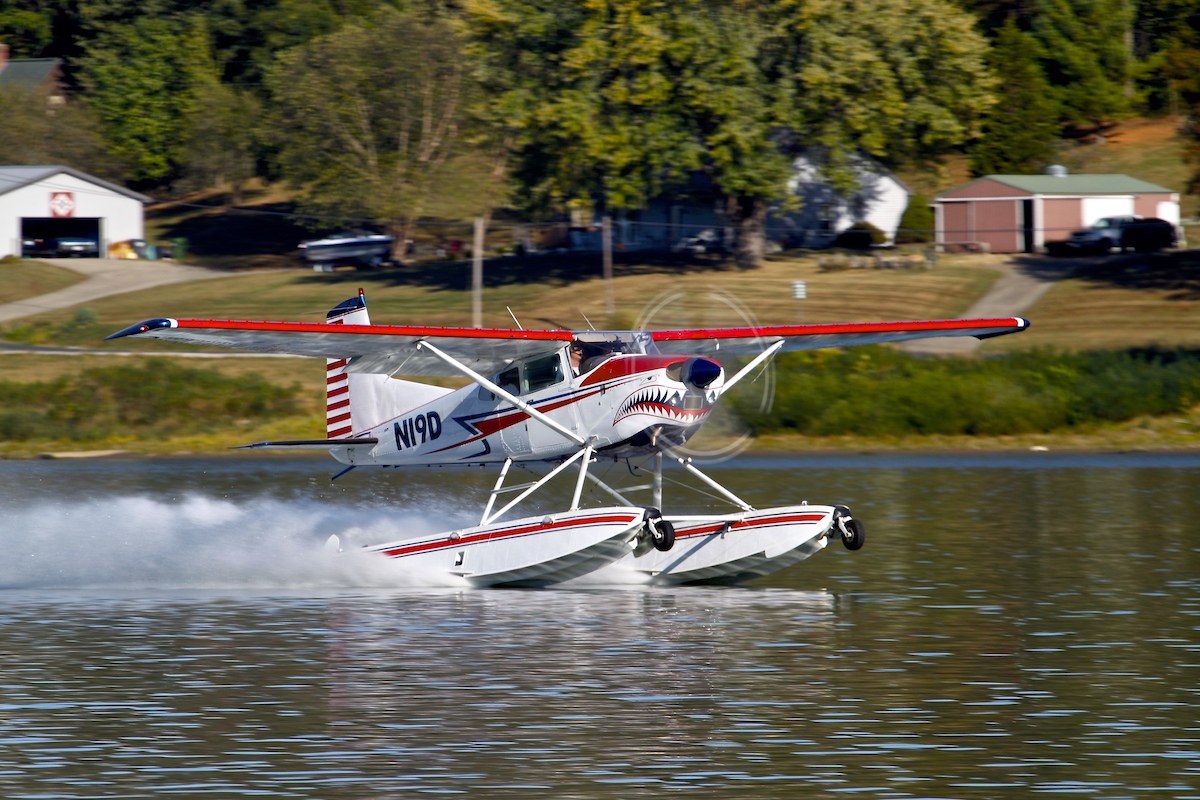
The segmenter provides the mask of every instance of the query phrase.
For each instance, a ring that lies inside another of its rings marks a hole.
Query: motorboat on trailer
[[[378,267],[390,259],[395,237],[388,235],[354,231],[337,233],[319,239],[302,242],[298,246],[305,260],[312,265],[314,270],[320,272],[331,272],[335,266],[344,265]]]

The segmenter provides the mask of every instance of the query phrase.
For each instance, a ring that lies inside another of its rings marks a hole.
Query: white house
[[[151,198],[66,166],[0,166],[0,257],[12,255],[21,256],[34,247],[33,241],[49,242],[62,237],[90,238],[96,242],[102,256],[112,242],[144,238],[144,206]]]
[[[888,244],[892,243],[913,192],[886,168],[866,156],[858,157],[854,169],[859,187],[853,194],[842,195],[821,179],[819,166],[805,155],[795,159],[788,189],[799,201],[795,210],[785,212],[776,207],[767,219],[767,238],[788,247],[822,248],[831,246],[841,232],[858,223],[867,222],[884,232]],[[725,214],[718,201],[702,202],[665,195],[651,200],[644,210],[622,213],[614,219],[614,243],[626,249],[664,250],[705,231],[716,231],[731,239]],[[573,249],[599,249],[599,235],[594,225],[590,228],[573,228],[571,237]],[[695,175],[687,194],[702,197],[707,194],[703,176]]]

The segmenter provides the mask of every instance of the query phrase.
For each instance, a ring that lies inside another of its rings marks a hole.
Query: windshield
[[[1111,227],[1111,221],[1106,218],[1099,220],[1092,225],[1093,229],[1106,229]]]

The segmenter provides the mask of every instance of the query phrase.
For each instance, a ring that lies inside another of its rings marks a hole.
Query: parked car
[[[99,248],[98,243],[95,239],[84,237],[60,237],[54,240],[54,256],[59,257],[80,257],[95,258],[99,256]]]
[[[1089,228],[1073,232],[1066,242],[1068,249],[1079,252],[1109,253],[1114,247],[1123,250],[1132,249],[1143,253],[1175,246],[1177,242],[1177,232],[1175,226],[1168,221],[1156,218],[1145,218],[1133,215],[1100,218]]]
[[[22,256],[30,258],[53,256],[55,255],[55,247],[53,239],[48,241],[42,238],[32,237],[24,237],[22,240]]]

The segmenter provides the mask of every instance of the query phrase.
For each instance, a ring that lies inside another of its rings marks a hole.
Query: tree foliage
[[[849,159],[858,149],[890,159],[953,147],[978,133],[978,121],[991,103],[992,79],[983,61],[984,41],[973,31],[971,18],[944,1],[825,0],[757,2],[589,0],[562,19],[547,0],[467,0],[466,21],[483,62],[493,117],[504,117],[513,131],[515,175],[530,202],[596,198],[607,209],[636,209],[661,192],[682,188],[698,173],[737,231],[736,258],[743,266],[755,266],[762,257],[763,225],[770,203],[785,198],[794,149],[819,145],[829,154],[828,169],[844,186],[852,182]],[[540,62],[538,69],[526,70],[530,52]]]
[[[420,216],[445,162],[460,144],[465,105],[472,90],[455,30],[438,16],[383,8],[361,23],[349,23],[340,30],[283,53],[267,78],[275,109],[273,125],[282,173],[305,191],[306,207],[320,213],[386,220],[403,245],[407,226]]]
[[[45,91],[7,88],[0,92],[0,164],[64,164],[110,179],[121,179],[122,165],[110,155],[98,121],[89,109],[77,103],[51,106]]]
[[[974,175],[1023,173],[1037,170],[1045,165],[1052,153],[1052,143],[1059,133],[1054,103],[1050,95],[1050,88],[1038,62],[1038,48],[1031,38],[1010,21],[1000,31],[990,57],[991,65],[999,79],[999,101],[986,118],[982,136],[971,148],[971,170]]]

